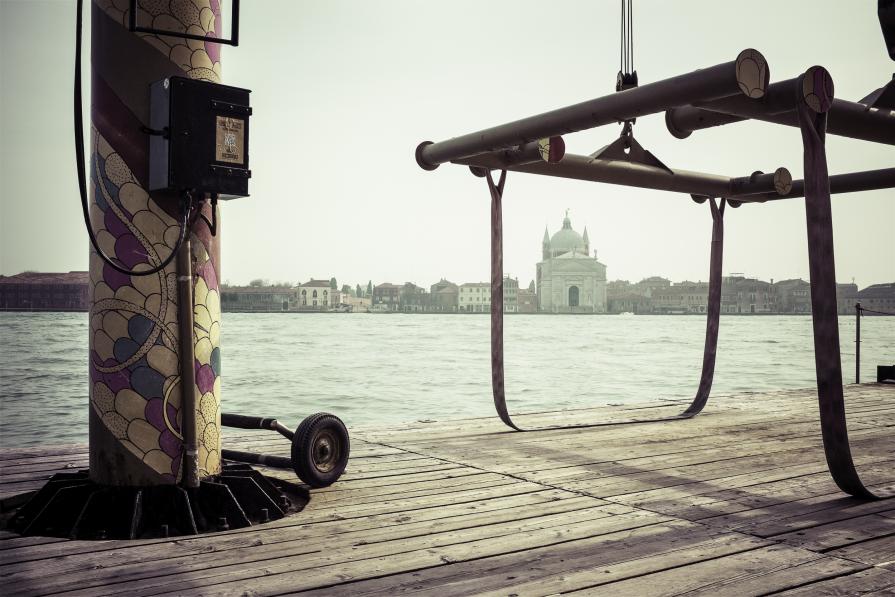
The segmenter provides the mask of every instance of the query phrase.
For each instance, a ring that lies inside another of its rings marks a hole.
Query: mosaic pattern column
[[[182,476],[182,428],[176,259],[160,273],[144,277],[119,274],[90,250],[91,295],[89,356],[90,400],[90,477],[97,483],[115,485],[151,485],[176,483]],[[179,197],[147,193],[149,137],[140,127],[149,124],[149,84],[172,75],[215,82],[221,82],[220,44],[127,31],[129,0],[94,0],[92,4],[90,214],[97,239],[103,251],[128,269],[148,269],[162,262],[175,248],[178,231]],[[220,300],[218,286],[220,270],[220,218],[215,238],[201,222],[192,233],[196,415],[200,479],[220,472]],[[221,37],[219,0],[140,0],[137,21],[143,27]]]

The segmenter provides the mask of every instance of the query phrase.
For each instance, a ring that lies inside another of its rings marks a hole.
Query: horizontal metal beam
[[[518,172],[676,192],[709,197],[724,197],[762,193],[775,193],[783,181],[791,181],[791,176],[785,168],[778,169],[775,174],[736,178],[683,170],[671,170],[626,161],[597,159],[582,155],[566,154],[562,161],[553,164],[542,162],[506,166],[500,159],[500,151],[457,160],[453,163],[488,169],[505,169]]]
[[[666,124],[673,135],[679,138],[686,138],[694,131],[724,125],[749,119],[755,119],[798,128],[798,120],[795,110],[773,114],[728,103],[724,105],[713,105],[704,107],[688,106],[670,109],[666,113]],[[891,145],[895,145],[895,113],[886,110],[868,109],[862,104],[834,98],[827,119],[827,133],[835,135]]]
[[[481,154],[515,147],[537,140],[631,119],[648,114],[657,113],[669,108],[736,95],[742,95],[749,98],[759,98],[764,95],[769,79],[769,70],[766,61],[759,51],[747,48],[733,61],[623,91],[437,143],[422,142],[415,151],[419,166],[430,171],[443,163]]]
[[[865,171],[835,175],[829,177],[831,194],[867,191],[889,188],[895,188],[895,167],[875,170]],[[774,200],[799,198],[804,196],[804,180],[798,180],[792,182],[792,188],[790,192],[782,196],[776,193],[761,193],[756,195],[736,196],[736,202],[743,203],[761,203]]]

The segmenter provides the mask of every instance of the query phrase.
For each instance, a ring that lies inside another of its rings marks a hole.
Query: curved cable
[[[187,234],[189,217],[192,203],[192,197],[190,193],[184,193],[181,204],[181,210],[180,233],[175,246],[167,258],[156,266],[146,270],[135,271],[119,266],[100,247],[93,231],[89,213],[89,202],[87,196],[86,173],[86,161],[84,151],[84,138],[82,109],[81,60],[83,0],[77,0],[75,68],[74,87],[74,123],[75,147],[77,171],[83,218],[91,245],[102,260],[116,271],[131,276],[146,276],[155,274],[166,268],[173,260],[181,246]]]

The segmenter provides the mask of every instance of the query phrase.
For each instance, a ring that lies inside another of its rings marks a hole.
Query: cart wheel
[[[338,480],[347,465],[350,447],[348,432],[343,422],[337,417],[328,413],[317,413],[305,418],[297,428],[292,443],[291,458],[294,470],[301,480],[312,487],[318,488],[328,486]]]

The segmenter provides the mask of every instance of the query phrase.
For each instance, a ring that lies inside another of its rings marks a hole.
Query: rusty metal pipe
[[[775,192],[775,178],[777,174],[731,179],[730,177],[676,169],[671,171],[657,167],[617,160],[603,160],[567,153],[561,162],[553,164],[542,162],[507,166],[503,165],[497,152],[454,161],[457,163],[491,170],[502,169],[526,173],[669,191],[712,197],[726,197],[738,194]]]
[[[890,188],[895,188],[895,167],[829,176],[831,194],[857,192]],[[736,201],[742,203],[760,203],[771,200],[799,198],[804,196],[805,191],[804,180],[797,180],[792,182],[792,188],[790,192],[782,196],[776,193],[762,193],[755,195],[736,196]]]
[[[823,66],[812,66],[800,76],[770,84],[764,96],[758,100],[744,101],[742,97],[733,96],[705,102],[692,102],[693,106],[730,114],[746,113],[751,114],[777,114],[793,110],[799,101],[808,106],[815,112],[822,113],[829,111],[834,94],[834,84],[828,71]]]
[[[188,233],[177,254],[178,303],[179,317],[179,343],[181,378],[180,382],[182,398],[181,409],[182,413],[181,428],[183,436],[183,471],[182,486],[196,489],[200,484],[198,466],[198,452],[196,426],[196,387],[194,363],[195,359],[193,338],[194,334],[192,256],[190,234]]]
[[[766,61],[759,51],[747,48],[732,61],[598,98],[437,143],[426,141],[417,146],[416,161],[422,169],[433,170],[440,164],[480,154],[519,146],[532,141],[587,129],[662,111],[670,107],[681,106],[738,94],[751,98],[763,97],[768,84],[769,70]]]
[[[795,110],[777,113],[765,113],[755,110],[746,110],[740,105],[734,106],[732,102],[722,106],[712,105],[711,110],[707,107],[685,106],[671,109],[666,112],[666,122],[669,132],[679,138],[687,138],[693,131],[754,119],[794,127],[798,127],[798,119]],[[828,114],[828,127],[826,133],[831,134],[895,146],[895,113],[883,110],[869,109],[862,104],[834,98]]]
[[[517,148],[493,152],[493,159],[500,163],[501,170],[513,166],[517,166],[543,162],[548,163],[556,163],[561,161],[565,155],[565,144],[562,137],[558,136],[527,143]],[[469,166],[472,173],[480,177],[484,177],[487,170],[473,166]]]

